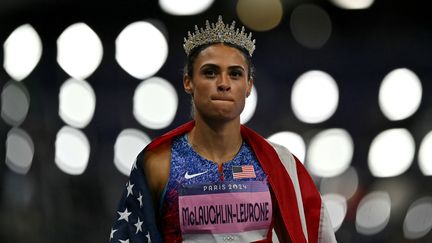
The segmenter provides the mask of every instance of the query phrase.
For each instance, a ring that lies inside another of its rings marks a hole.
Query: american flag
[[[232,166],[233,177],[234,179],[251,178],[256,178],[255,170],[254,169],[253,165],[244,165],[242,166]]]
[[[123,194],[117,209],[115,215],[109,238],[109,242],[122,243],[139,243],[162,242],[161,238],[156,226],[155,213],[153,207],[153,202],[151,196],[145,177],[142,165],[135,161],[128,180],[124,189]],[[142,153],[137,157],[137,161],[142,161]]]

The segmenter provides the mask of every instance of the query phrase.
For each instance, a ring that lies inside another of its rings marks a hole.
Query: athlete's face
[[[218,120],[229,120],[238,119],[245,105],[245,99],[250,94],[253,83],[252,79],[248,79],[248,66],[244,55],[236,48],[221,44],[214,44],[201,51],[197,56],[193,65],[193,76],[184,75],[184,87],[186,91],[192,95],[196,114],[204,118]]]

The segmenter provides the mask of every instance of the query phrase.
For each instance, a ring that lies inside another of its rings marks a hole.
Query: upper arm
[[[144,155],[143,164],[144,171],[150,191],[151,191],[154,205],[159,205],[159,200],[169,177],[171,155],[170,151],[171,145],[170,143],[166,143],[151,151],[146,151]]]

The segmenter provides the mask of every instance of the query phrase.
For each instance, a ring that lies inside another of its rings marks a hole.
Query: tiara
[[[242,26],[241,30],[235,28],[235,21],[232,22],[231,26],[225,24],[222,20],[222,16],[219,15],[218,20],[216,24],[212,23],[211,26],[208,20],[206,20],[206,29],[201,28],[200,30],[195,24],[195,31],[192,35],[188,30],[188,39],[184,38],[184,42],[183,46],[185,51],[188,56],[194,48],[202,45],[212,43],[228,43],[236,45],[241,47],[247,50],[251,57],[255,49],[255,40],[252,40],[252,33],[246,34],[244,26]]]

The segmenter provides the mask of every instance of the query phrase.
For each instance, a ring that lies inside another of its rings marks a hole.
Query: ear
[[[192,78],[188,75],[186,73],[183,77],[183,84],[185,92],[189,94],[193,95],[193,85]]]
[[[251,94],[254,81],[253,79],[249,79],[247,83],[247,90],[246,97],[249,97],[250,93]]]

